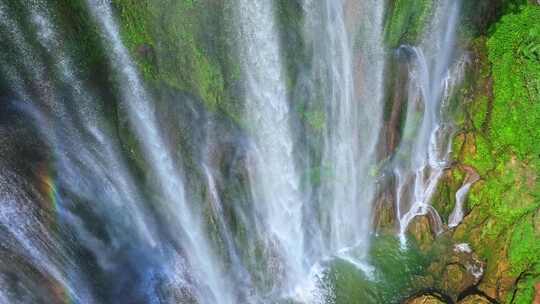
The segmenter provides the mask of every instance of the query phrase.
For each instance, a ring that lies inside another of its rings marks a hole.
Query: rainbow
[[[37,188],[42,198],[38,200],[41,208],[46,214],[42,220],[44,224],[48,227],[50,231],[56,231],[58,228],[59,204],[59,197],[52,164],[49,161],[45,161],[39,164],[36,175],[37,179]],[[68,289],[63,284],[63,283],[53,279],[48,280],[49,290],[54,299],[53,303],[66,304],[72,304],[76,302],[71,297]]]
[[[38,189],[43,198],[40,202],[43,209],[51,216],[51,221],[57,218],[59,208],[58,203],[58,193],[54,176],[50,163],[47,161],[40,163],[37,172]],[[48,224],[54,224],[56,227],[56,221]]]

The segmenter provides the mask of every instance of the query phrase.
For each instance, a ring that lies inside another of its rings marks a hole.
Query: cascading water
[[[325,121],[323,132],[323,141],[322,155],[319,167],[323,177],[317,190],[319,204],[316,212],[320,217],[316,230],[317,250],[321,255],[318,259],[331,257],[336,255],[349,261],[366,270],[366,264],[360,261],[366,257],[371,221],[371,207],[375,192],[375,177],[370,170],[377,161],[376,148],[382,123],[383,93],[383,78],[385,66],[385,54],[383,42],[383,25],[384,1],[305,1],[303,5],[306,12],[304,29],[307,45],[311,46],[313,54],[312,67],[309,76],[312,82],[309,86],[314,91],[315,99],[322,97]]]
[[[455,195],[455,200],[456,200],[454,209],[451,213],[448,220],[448,227],[453,228],[459,225],[459,223],[463,220],[464,214],[464,203],[467,195],[472,185],[478,181],[481,177],[471,168],[466,168],[468,174],[463,182],[463,184],[458,190]]]
[[[138,76],[134,65],[131,61],[127,50],[122,43],[110,7],[105,1],[89,0],[88,4],[91,12],[100,25],[104,38],[110,46],[111,64],[119,72],[120,90],[128,111],[128,115],[138,137],[141,141],[145,157],[157,180],[156,186],[162,196],[162,206],[163,218],[167,221],[174,236],[181,247],[191,249],[184,251],[193,273],[197,280],[206,285],[210,293],[201,290],[193,291],[197,294],[198,300],[204,303],[213,303],[217,301],[224,303],[234,303],[225,275],[222,271],[217,259],[213,254],[202,225],[200,210],[194,210],[193,206],[186,202],[183,181],[177,168],[179,164],[174,161],[169,147],[162,137],[148,94],[145,90]],[[173,214],[172,218],[166,213]]]
[[[0,170],[0,304],[9,303],[274,303],[342,303],[330,287],[333,274],[339,274],[341,262],[377,283],[380,279],[369,258],[373,203],[378,192],[379,149],[383,125],[387,50],[384,42],[385,0],[298,0],[300,47],[292,51],[284,40],[283,1],[234,0],[231,24],[239,60],[233,71],[243,111],[232,119],[204,103],[186,92],[176,93],[168,105],[162,87],[143,78],[133,57],[142,54],[152,62],[152,46],[143,45],[131,52],[123,40],[122,29],[114,15],[125,14],[110,0],[86,0],[70,7],[79,9],[103,54],[98,79],[93,79],[69,40],[59,4],[43,0],[23,2],[0,0],[0,32],[9,50],[0,54],[0,87],[10,91],[0,95],[9,107],[0,111]],[[418,47],[401,47],[411,57],[405,133],[391,164],[397,180],[397,205],[401,237],[414,216],[435,211],[428,202],[449,159],[451,125],[445,114],[445,106],[464,69],[464,61],[453,62],[455,33],[460,2],[439,0],[426,36]],[[457,204],[449,222],[451,227],[462,219],[461,205],[468,189],[477,179],[471,174],[456,195]],[[197,79],[212,82],[214,75],[207,68]],[[176,108],[191,108],[193,121]],[[25,143],[31,152],[18,153],[17,146]],[[304,57],[291,68],[291,56]],[[316,183],[309,178],[314,171],[320,176]],[[310,127],[313,137],[302,138]],[[214,50],[213,39],[204,40]],[[290,70],[300,70],[294,80]],[[193,150],[182,146],[193,141]],[[203,29],[197,34],[208,38]],[[199,59],[207,54],[195,52]],[[166,88],[176,92],[185,88]]]
[[[376,161],[377,156],[375,150],[382,122],[382,91],[384,64],[384,51],[382,39],[384,3],[380,1],[363,1],[356,10],[362,11],[363,22],[351,25],[360,27],[358,35],[366,39],[353,47],[350,41],[355,38],[348,35],[355,30],[346,28],[345,12],[349,6],[354,5],[349,1],[325,1],[325,29],[326,39],[322,39],[319,43],[326,44],[322,62],[331,62],[327,87],[327,111],[328,123],[325,135],[325,147],[322,161],[324,166],[330,168],[328,184],[323,185],[323,201],[329,199],[328,227],[322,228],[330,232],[328,249],[330,253],[347,254],[351,249],[356,250],[357,258],[363,257],[367,252],[371,214],[371,208],[374,192],[374,176],[370,174],[370,169]]]
[[[399,233],[403,243],[405,240],[405,235],[408,225],[416,216],[428,214],[434,224],[433,229],[438,233],[442,231],[442,222],[437,212],[430,204],[431,199],[437,186],[439,180],[448,164],[451,145],[452,127],[447,114],[447,105],[452,94],[452,90],[461,79],[465,63],[463,59],[455,61],[455,35],[460,5],[460,1],[438,1],[430,27],[419,47],[402,46],[399,51],[408,53],[412,61],[409,70],[408,104],[403,136],[394,160],[394,173],[397,179],[396,208],[399,221]]]
[[[246,117],[253,136],[253,144],[250,156],[250,180],[253,186],[253,195],[260,237],[265,242],[265,246],[281,265],[277,266],[278,276],[283,276],[280,280],[287,287],[294,286],[307,277],[304,249],[303,212],[302,214],[303,198],[300,192],[299,179],[293,156],[293,144],[290,127],[289,105],[279,42],[278,30],[274,15],[274,8],[272,2],[261,0],[241,0],[238,5],[241,51],[244,56],[242,65],[246,81]]]

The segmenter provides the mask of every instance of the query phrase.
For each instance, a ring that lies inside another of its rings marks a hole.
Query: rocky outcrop
[[[456,244],[452,246],[443,246],[439,243],[434,243],[433,247],[430,249],[434,254],[441,253],[431,264],[427,269],[427,273],[418,278],[416,285],[419,290],[426,289],[435,289],[440,291],[450,299],[455,302],[467,291],[478,285],[483,276],[485,265],[467,244]]]
[[[481,36],[469,44],[470,60],[469,70],[464,86],[456,100],[456,112],[457,130],[453,146],[453,164],[445,173],[434,196],[432,203],[444,220],[449,219],[451,211],[455,209],[457,191],[466,183],[471,183],[470,191],[463,203],[463,217],[457,226],[436,237],[430,232],[432,228],[426,219],[416,219],[409,228],[409,234],[425,250],[457,244],[460,252],[443,250],[429,268],[430,275],[424,276],[421,286],[440,289],[456,303],[540,303],[540,255],[540,204],[538,200],[538,158],[537,131],[533,131],[540,116],[535,102],[540,100],[536,86],[528,80],[532,72],[540,74],[538,55],[532,55],[527,45],[540,44],[540,37],[534,29],[539,29],[536,21],[540,16],[540,8],[530,4],[519,9],[515,7],[503,17],[489,38]],[[476,9],[488,5],[483,0]]]

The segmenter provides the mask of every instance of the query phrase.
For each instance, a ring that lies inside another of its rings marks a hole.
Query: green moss
[[[512,236],[510,246],[510,261],[514,267],[513,272],[519,275],[519,271],[525,269],[532,269],[539,273],[540,273],[540,261],[538,257],[540,254],[540,247],[539,236],[535,233],[531,216],[527,216],[515,227]]]
[[[499,153],[505,149],[510,149],[522,159],[532,155],[537,159],[540,152],[540,133],[538,129],[540,122],[540,22],[540,7],[531,5],[526,7],[518,14],[511,14],[503,17],[500,23],[496,25],[496,30],[488,42],[489,58],[493,65],[494,93],[495,97],[492,118],[491,136],[494,150]]]
[[[102,69],[106,61],[105,51],[101,44],[101,38],[95,25],[89,17],[84,1],[80,0],[59,0],[54,3],[56,6],[54,11],[59,12],[55,16],[60,29],[61,28],[65,31],[61,34],[65,39],[64,43],[66,48],[76,57],[78,64],[90,69],[98,68]]]
[[[526,304],[531,303],[534,296],[534,285],[540,277],[540,236],[535,232],[533,224],[533,217],[529,215],[520,222],[515,227],[511,238],[509,250],[509,259],[511,263],[513,274],[521,277],[517,287],[518,292],[511,303]]]
[[[479,174],[483,176],[493,169],[496,164],[497,155],[494,154],[490,140],[480,133],[475,136],[471,136],[467,139],[474,142],[471,143],[475,148],[475,151],[472,153],[465,153],[464,163],[471,165],[476,169]]]
[[[240,117],[238,105],[233,101],[238,94],[232,91],[239,79],[237,65],[230,54],[231,47],[227,39],[230,35],[227,20],[228,13],[224,2],[199,1],[186,0],[173,2],[164,0],[151,1],[121,0],[113,0],[120,20],[122,38],[136,61],[145,80],[156,87],[163,83],[171,87],[198,97],[209,111],[222,112],[239,123]]]
[[[156,43],[151,31],[151,22],[154,17],[150,10],[151,6],[150,2],[133,0],[114,0],[114,4],[120,19],[121,32],[124,42],[129,50],[135,55],[137,55],[137,50],[142,46],[146,46],[150,48],[154,47]],[[140,69],[145,77],[154,79],[157,78],[157,67],[147,58],[140,58],[139,56],[135,56]]]
[[[308,124],[311,128],[317,131],[321,131],[324,130],[326,123],[326,116],[324,111],[319,111],[313,110],[315,111],[308,111],[304,113],[304,118]]]
[[[306,55],[304,52],[304,40],[302,36],[302,32],[304,24],[304,20],[302,2],[297,0],[278,0],[277,3],[276,8],[280,29],[279,34],[280,32],[281,45],[287,46],[283,48],[283,55],[285,56],[287,88],[292,91],[296,84],[298,75],[300,71],[299,69],[307,59]]]
[[[533,275],[525,275],[522,280],[518,281],[516,286],[517,290],[516,294],[508,300],[510,303],[517,304],[531,304],[535,296],[535,284],[536,282]],[[537,280],[540,272],[536,271],[536,278]]]
[[[466,113],[462,125],[464,132],[459,135],[454,146],[461,162],[475,168],[481,177],[481,181],[474,186],[469,196],[469,208],[473,210],[454,237],[471,243],[483,259],[488,262],[485,276],[488,283],[493,285],[504,276],[519,280],[514,292],[509,292],[512,287],[501,287],[505,293],[500,300],[516,303],[531,303],[533,295],[533,283],[540,280],[539,266],[540,262],[540,236],[535,232],[533,216],[540,207],[538,173],[540,150],[540,134],[537,129],[540,124],[540,34],[540,6],[529,5],[503,17],[492,29],[492,34],[488,40],[480,39],[474,42],[473,49],[477,55],[473,62],[475,71],[470,80],[473,95],[467,97],[464,107]],[[502,262],[512,270],[508,273],[500,273],[499,266]]]
[[[408,44],[413,44],[417,41],[423,30],[432,11],[433,1],[427,0],[395,0],[387,18],[385,33],[385,38],[388,45],[393,48],[405,43]]]

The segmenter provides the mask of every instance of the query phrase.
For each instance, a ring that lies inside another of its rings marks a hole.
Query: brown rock
[[[416,216],[411,222],[408,227],[407,231],[417,242],[419,246],[422,251],[426,251],[430,248],[433,243],[435,239],[435,235],[431,228],[434,226],[431,219],[427,214],[422,216]]]
[[[412,299],[411,299],[404,303],[409,304],[444,304],[444,302],[443,302],[436,297],[429,295],[422,295],[422,296]]]
[[[375,204],[374,211],[373,223],[373,227],[375,227],[375,231],[379,233],[397,233],[395,214],[396,214],[395,209],[393,202],[393,197],[391,191],[383,191],[380,195]]]
[[[457,303],[459,304],[490,304],[491,302],[487,299],[479,295],[470,295],[472,296],[468,296],[462,300]]]
[[[485,267],[485,263],[481,261],[478,257],[467,244],[457,244],[450,247],[436,249],[441,253],[438,259],[429,265],[427,275],[418,279],[414,285],[419,289],[434,288],[442,292],[454,301],[457,301],[458,297],[465,291],[470,288],[478,285],[482,278]]]
[[[505,299],[508,295],[513,289],[515,284],[516,278],[511,271],[512,269],[508,260],[504,258],[497,260],[497,265],[491,265],[486,273],[484,280],[483,279],[478,288],[488,296],[492,298],[499,299]],[[503,257],[507,256],[505,252]]]
[[[155,56],[153,47],[151,45],[144,43],[139,45],[138,45],[136,49],[137,54],[141,57],[148,60],[152,60],[154,57]]]
[[[448,291],[452,294],[458,294],[473,284],[471,277],[467,275],[467,270],[462,266],[458,264],[451,264],[446,267],[444,271],[442,282],[443,289]]]
[[[532,304],[540,304],[540,282],[535,285],[535,296],[534,300]]]
[[[447,262],[447,264],[443,271],[441,286],[442,289],[455,300],[458,296],[460,294],[470,287],[477,285],[482,277],[483,273],[484,265],[470,249],[467,245],[461,244],[461,246],[455,246],[452,255]]]

